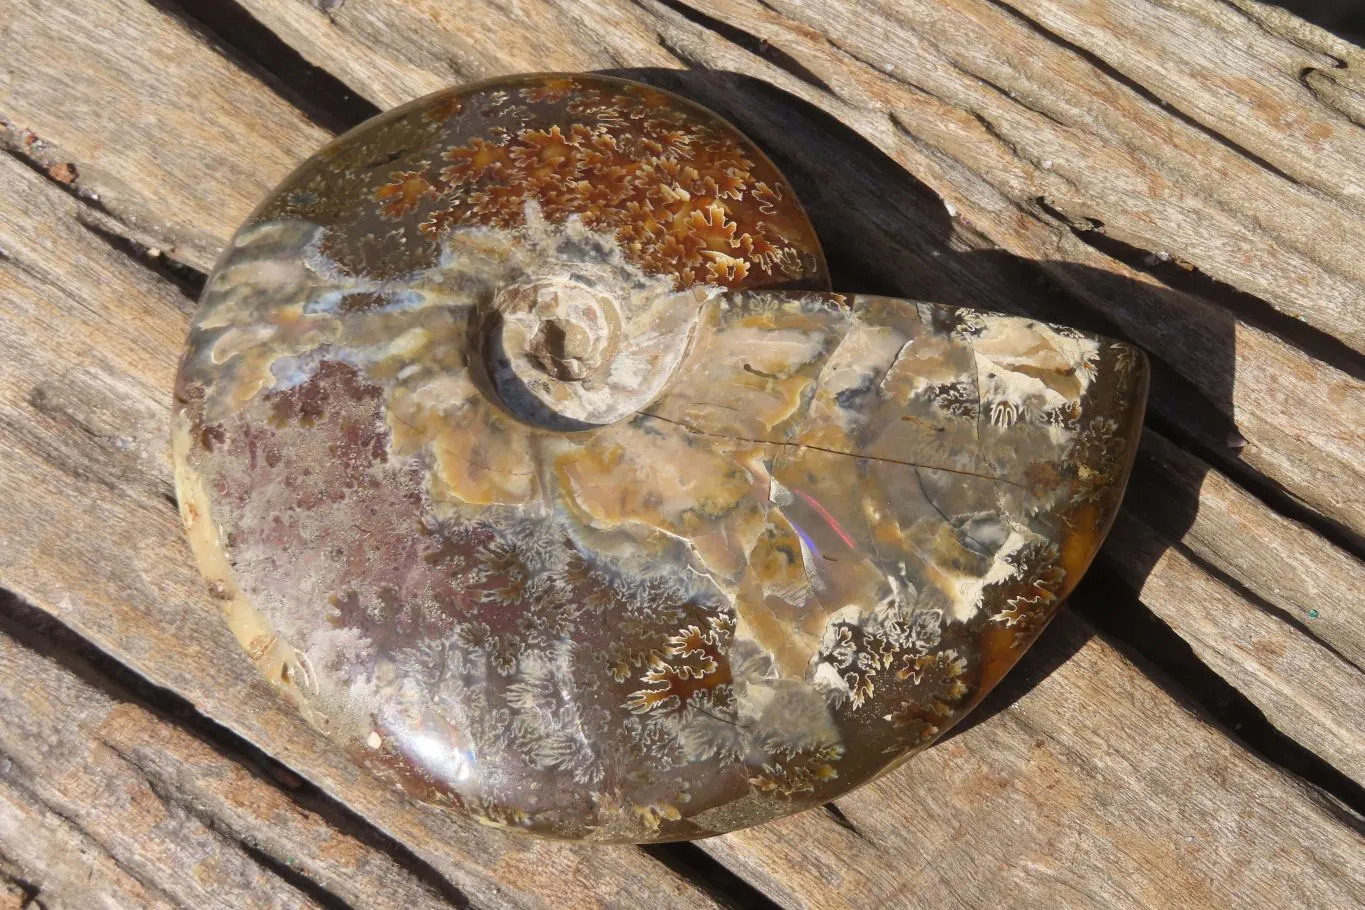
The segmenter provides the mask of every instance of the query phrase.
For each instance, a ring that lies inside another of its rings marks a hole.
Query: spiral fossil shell
[[[1116,509],[1132,456],[1146,389],[1145,359],[1131,346],[1036,321],[903,300],[833,294],[812,227],[781,175],[757,148],[714,115],[656,89],[601,76],[516,77],[436,94],[365,123],[303,164],[240,229],[208,283],[178,377],[173,443],[182,515],[210,590],[251,659],[301,712],[367,768],[420,798],[457,808],[488,824],[571,839],[645,842],[721,833],[816,805],[868,780],[925,746],[973,707],[1031,643],[1089,563]]]

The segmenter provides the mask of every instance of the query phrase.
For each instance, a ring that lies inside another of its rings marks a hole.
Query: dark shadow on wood
[[[1272,6],[1277,6],[1342,38],[1358,45],[1365,45],[1365,4],[1358,0],[1267,0]]]
[[[644,845],[639,848],[683,878],[698,886],[723,907],[735,910],[780,910],[780,905],[773,901],[752,884],[725,866],[696,844],[689,842],[665,843]]]
[[[146,0],[154,7],[175,18],[211,47],[263,81],[275,92],[319,125],[339,134],[380,112],[373,103],[357,95],[328,71],[312,64],[299,52],[258,20],[244,7],[232,0]]]
[[[197,307],[197,302],[203,292],[207,277],[205,273],[153,250],[143,244],[96,224],[81,222],[84,228],[117,251],[158,276],[173,284],[179,291],[182,299],[179,308],[186,317],[192,316]]]
[[[978,706],[940,737],[939,742],[945,742],[963,734],[1011,706],[1064,664],[1088,642],[1094,633],[1090,623],[1062,622],[1051,623],[1013,668],[982,701]],[[1072,601],[1068,601],[1060,610],[1070,610]]]
[[[1365,788],[1275,727],[1254,703],[1200,660],[1189,643],[1159,617],[1140,606],[1135,592],[1101,565],[1085,577],[1082,614],[1098,628],[1101,634],[1125,652],[1148,676],[1206,720],[1268,762],[1304,780],[1332,798],[1320,800],[1325,809],[1357,832],[1365,835]],[[1136,604],[1136,608],[1110,610],[1104,606],[1126,602]]]
[[[350,904],[301,872],[247,841],[240,841],[240,848],[255,862],[309,898],[324,910],[354,910]]]

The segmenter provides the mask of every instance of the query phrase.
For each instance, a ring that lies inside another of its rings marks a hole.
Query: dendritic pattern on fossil
[[[818,286],[822,268],[818,244],[790,188],[766,157],[729,124],[669,94],[642,85],[595,77],[564,77],[565,92],[547,92],[532,79],[500,89],[468,89],[418,103],[429,112],[414,116],[410,107],[384,115],[374,127],[324,151],[313,168],[305,167],[272,202],[269,213],[320,221],[340,216],[363,219],[348,238],[328,238],[341,261],[364,261],[370,274],[389,274],[431,252],[448,230],[473,223],[506,228],[521,226],[526,203],[533,201],[551,222],[575,216],[592,230],[612,237],[631,260],[650,274],[667,276],[680,288],[703,282],[720,286]]]
[[[929,743],[971,708],[1031,644],[1089,563],[1115,512],[1137,438],[1146,383],[1145,360],[1129,346],[1058,326],[925,303],[831,294],[817,240],[788,186],[760,151],[720,119],[658,90],[594,76],[533,76],[441,93],[375,119],[307,161],[240,230],[208,283],[179,374],[173,441],[182,514],[211,593],[250,657],[307,718],[385,781],[494,826],[597,842],[705,837],[820,804],[875,776]]]

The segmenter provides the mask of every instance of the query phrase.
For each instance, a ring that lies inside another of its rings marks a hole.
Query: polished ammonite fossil
[[[626,81],[590,75],[530,75],[441,92],[375,118],[329,145],[292,174],[237,233],[207,285],[178,377],[173,438],[181,511],[209,589],[253,662],[301,712],[368,769],[415,795],[501,827],[588,841],[655,841],[726,832],[824,802],[889,769],[935,739],[981,699],[1033,641],[1089,563],[1116,510],[1139,431],[1147,379],[1144,356],[1126,344],[1038,321],[919,302],[833,294],[813,227],[774,164],[724,120],[676,96]]]

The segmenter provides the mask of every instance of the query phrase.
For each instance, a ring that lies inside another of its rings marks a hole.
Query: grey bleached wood
[[[1035,261],[1074,297],[1115,323],[1235,418],[1248,444],[1240,466],[1226,453],[1219,464],[1257,471],[1345,526],[1361,529],[1360,383],[1277,338],[1264,321],[1236,322],[1217,303],[1172,290],[1086,241],[1097,218],[1112,237],[1189,262],[1279,306],[1346,340],[1358,320],[1359,283],[1322,238],[1360,242],[1350,201],[1323,188],[1350,175],[1322,174],[1308,195],[992,3],[860,6],[864,31],[831,4],[694,4],[708,14],[770,40],[830,87],[815,86],[657,2],[469,4],[351,0],[326,12],[296,0],[243,0],[255,15],[311,58],[384,107],[441,85],[518,69],[585,69],[701,63],[758,77],[802,96],[887,152],[895,165],[871,161],[867,177],[836,173],[867,161],[832,160],[818,129],[719,88],[713,102],[806,173],[826,241],[890,291],[1000,309],[1043,307],[1045,297],[971,263],[994,243]],[[44,606],[138,669],[162,674],[178,692],[221,710],[235,684],[248,710],[263,702],[262,685],[221,670],[232,644],[194,632],[183,668],[157,653],[175,634],[143,639],[148,615],[177,634],[201,625],[188,559],[167,567],[178,544],[158,442],[165,385],[184,316],[115,308],[90,282],[184,306],[161,284],[137,284],[91,251],[54,258],[42,248],[82,232],[66,217],[62,229],[32,235],[28,219],[51,217],[49,208],[22,196],[0,244],[25,252],[0,266],[26,274],[15,309],[25,344],[3,429],[26,447],[0,497],[9,512],[60,521],[74,497],[115,499],[94,509],[72,543],[49,531],[13,560],[50,549],[41,569],[0,561],[0,583],[41,592]],[[326,135],[164,15],[136,3],[77,4],[67,1],[0,8],[0,113],[53,141],[77,163],[81,184],[146,238],[203,268],[255,198]],[[1014,805],[1032,831],[1021,839],[986,838],[983,858],[960,850],[943,864],[984,889],[1027,886],[1030,901],[1103,904],[1121,890],[1162,905],[1194,904],[1210,881],[1196,872],[1265,862],[1251,840],[1268,834],[1229,822],[1228,806],[1261,794],[1310,831],[1309,841],[1336,857],[1344,827],[1232,744],[1187,720],[1176,704],[1141,682],[1137,707],[1105,719],[1109,758],[1134,772],[1128,807],[1144,792],[1157,823],[1142,839],[1121,831],[1066,852],[1056,827],[1085,826],[1093,805],[1066,811],[1044,800],[1050,762],[1018,761],[1011,788],[1038,796]],[[1242,684],[1259,664],[1239,658],[1227,630],[1257,608],[1248,591],[1295,618],[1343,655],[1360,653],[1360,606],[1346,601],[1317,627],[1301,613],[1310,591],[1332,591],[1358,577],[1359,563],[1273,513],[1224,478],[1182,452],[1192,480],[1171,483],[1172,496],[1200,492],[1187,549],[1246,589],[1207,625],[1183,629],[1230,682],[1271,706],[1299,742],[1330,742],[1344,707]],[[918,821],[903,790],[941,750],[948,774],[967,775],[979,757],[954,753],[955,739],[842,805],[868,841],[874,808],[888,827],[911,826],[917,842],[882,836],[880,854],[844,850],[845,830],[821,815],[806,816],[780,844],[705,846],[785,902],[853,906],[866,897],[902,904],[923,885],[898,858],[972,827],[955,809]],[[556,851],[495,863],[481,843],[457,861],[429,846],[433,828],[398,816],[400,802],[369,793],[284,713],[252,727],[250,738],[345,785],[347,802],[399,836],[463,886],[493,903],[585,897],[627,903],[654,871],[603,876]],[[1250,4],[1271,30],[1259,36],[1209,2],[1170,5],[1266,50],[1276,81],[1301,51],[1315,103],[1348,119],[1359,80],[1331,63],[1346,53],[1319,34]],[[1178,617],[1189,566],[1172,559],[1128,564],[1154,611]],[[1153,758],[1125,729],[1175,729],[1225,764],[1198,765],[1192,752]],[[1102,713],[1077,696],[1086,682],[1060,673],[1028,697],[1060,687],[1049,729]],[[1334,868],[1303,866],[1324,901],[1358,897],[1358,882]],[[1087,673],[1127,679],[1133,672],[1112,650],[1092,643],[1080,653]],[[828,884],[808,881],[809,845],[844,849]],[[1005,720],[983,726],[1005,739],[980,745],[1020,756],[1027,729]],[[1223,446],[1171,404],[1157,400],[1157,413],[1206,446]],[[901,166],[929,184],[959,214],[953,218],[905,187]],[[175,86],[189,102],[166,103],[162,57],[175,53]],[[1180,852],[1186,826],[1207,827],[1203,853]],[[1195,794],[1157,786],[1166,774],[1205,782]],[[1273,583],[1300,552],[1300,576],[1278,593]],[[94,549],[99,558],[76,574],[60,561]],[[1073,789],[1088,799],[1119,799],[1093,782]],[[67,295],[43,313],[23,305],[44,294]],[[1230,769],[1258,783],[1254,790],[1222,783]],[[1231,903],[1251,906],[1250,892],[1220,888]],[[1153,523],[1164,547],[1183,529]],[[1237,358],[1209,358],[1208,336]],[[1074,872],[1037,858],[1075,856]],[[1019,864],[1015,879],[997,877],[1000,861]],[[1309,653],[1286,623],[1291,654]],[[534,894],[500,892],[497,876]],[[1271,163],[1282,150],[1249,148]],[[1252,252],[1252,265],[1222,257]],[[1182,887],[1154,891],[1171,875]],[[103,110],[135,122],[104,122]],[[1111,879],[1091,881],[1112,861]]]
[[[0,765],[0,855],[22,864],[43,905],[75,907],[191,906],[232,908],[318,906],[318,897],[328,896],[359,906],[432,909],[449,904],[382,852],[299,805],[261,775],[151,709],[70,650],[53,656],[41,632],[0,617]]]
[[[100,202],[143,231],[159,237],[160,249],[200,269],[208,269],[234,227],[299,160],[330,137],[288,104],[146,0],[102,0],[90,3],[8,0],[0,6],[0,116],[56,145],[77,167],[81,184],[98,194]]]
[[[1142,601],[1191,646],[1196,656],[1261,710],[1274,726],[1356,781],[1365,781],[1365,738],[1361,734],[1362,707],[1365,703],[1365,673],[1326,645],[1303,634],[1293,634],[1274,611],[1250,602],[1245,595],[1202,569],[1179,545],[1171,546],[1132,512],[1123,512],[1116,521],[1105,562],[1116,565],[1141,592]],[[1357,614],[1361,588],[1343,590],[1322,604],[1320,612]],[[1155,558],[1155,568],[1146,569]]]
[[[1361,736],[1362,707],[1365,703],[1365,564],[1294,522],[1276,514],[1217,472],[1150,430],[1146,432],[1124,508],[1110,533],[1101,561],[1140,594],[1141,602],[1191,646],[1195,655],[1260,709],[1274,726],[1357,782],[1365,781],[1365,737]],[[1172,512],[1173,504],[1198,500],[1198,508],[1187,528]]]
[[[31,898],[41,893],[41,887],[30,880],[37,879],[47,887],[57,906],[95,907],[94,901],[84,903],[78,895],[84,894],[112,906],[171,908],[175,906],[155,884],[145,884],[95,845],[79,830],[23,792],[0,780],[0,829],[7,833],[3,856],[16,870],[16,885],[0,893],[0,897],[13,896],[14,904],[0,902],[0,907],[24,910],[34,906]],[[263,879],[256,893],[279,895],[280,890]],[[77,899],[67,902],[64,898],[74,894]],[[19,887],[17,881],[23,881],[26,887]]]
[[[1277,514],[1221,474],[1150,429],[1144,433],[1135,482],[1127,499],[1128,508],[1154,529],[1165,545],[1176,544],[1186,557],[1200,564],[1205,572],[1221,576],[1242,587],[1246,604],[1257,602],[1288,621],[1300,623],[1307,632],[1357,668],[1365,668],[1365,563],[1329,542],[1305,526]],[[1180,540],[1173,540],[1169,527],[1171,502],[1190,501],[1197,495],[1199,509]],[[1152,603],[1160,597],[1154,592],[1144,592],[1144,602]],[[1121,563],[1120,547],[1110,547]],[[1130,574],[1131,582],[1140,584],[1142,579]],[[1354,703],[1365,704],[1359,696]]]
[[[1299,77],[1305,66],[1330,66],[1334,61],[1258,27],[1231,6],[1191,0],[1056,4],[1037,0],[1001,0],[1039,26],[1093,54],[1206,129],[1257,155],[1291,180],[1360,207],[1365,201],[1365,145],[1347,117],[1321,104]]]
[[[503,834],[429,807],[415,806],[359,769],[309,726],[262,681],[220,620],[195,569],[174,507],[166,448],[173,372],[187,324],[184,302],[176,288],[118,252],[75,220],[78,203],[11,158],[0,157],[0,248],[0,461],[0,583],[50,613],[101,651],[190,702],[207,716],[267,752],[421,857],[479,906],[551,907],[633,905],[645,895],[664,907],[714,907],[704,892],[634,847],[606,848],[584,854],[562,845]]]
[[[957,220],[1009,251],[1037,262],[1059,284],[1168,366],[1232,418],[1247,444],[1232,454],[1227,433],[1213,435],[1173,397],[1154,397],[1152,410],[1232,463],[1259,471],[1328,517],[1365,532],[1365,441],[1358,416],[1365,408],[1365,383],[1355,376],[1316,360],[1218,302],[1164,289],[1160,281],[1097,249],[1088,238],[1101,223],[1105,236],[1192,264],[1242,291],[1303,306],[1333,299],[1330,330],[1347,342],[1362,327],[1361,216],[1355,205],[1295,185],[1195,128],[1085,58],[986,0],[863,6],[836,4],[695,3],[702,10],[744,27],[796,58],[832,87],[826,93],[665,10],[660,25],[699,63],[769,79],[848,124],[943,196]],[[799,154],[819,155],[819,142],[802,146]],[[853,217],[867,217],[867,207],[849,204]],[[983,305],[1010,307],[1010,295]],[[1346,125],[1364,145],[1365,131]],[[1243,262],[1246,275],[1227,272]]]
[[[1233,149],[989,0],[853,11],[845,4],[807,4],[779,16],[772,7],[737,2],[698,4],[706,13],[735,22],[798,58],[830,86],[822,90],[652,0],[597,3],[467,4],[457,11],[429,0],[358,0],[324,12],[293,0],[244,0],[249,10],[315,62],[349,80],[356,91],[384,106],[452,82],[523,69],[704,65],[773,82],[835,116],[934,188],[959,216],[953,226],[1034,261],[1094,313],[1143,346],[1235,422],[1246,446],[1229,450],[1229,430],[1213,430],[1177,396],[1154,397],[1152,410],[1219,455],[1221,465],[1257,471],[1330,519],[1365,536],[1365,452],[1358,415],[1365,407],[1365,383],[1211,301],[1165,289],[1158,280],[1101,251],[1071,228],[1102,221],[1107,235],[1191,263],[1249,293],[1327,308],[1333,317],[1319,323],[1349,345],[1360,324],[1365,242],[1357,203],[1298,185]],[[318,130],[226,61],[199,46],[169,17],[129,0],[101,4],[93,18],[62,1],[10,8],[4,33],[27,52],[23,65],[4,64],[0,111],[65,150],[80,164],[81,182],[127,220],[168,224],[162,249],[180,249],[191,224],[196,238],[182,257],[203,268],[238,217],[286,168],[322,140]],[[1226,41],[1247,43],[1278,64],[1263,77],[1280,88],[1291,51],[1329,70],[1332,57],[1300,48],[1240,17],[1218,19]],[[846,243],[895,248],[900,225],[877,187],[865,202],[850,205],[839,230]],[[784,140],[777,121],[767,144],[817,173],[829,149],[818,139]],[[193,113],[161,101],[161,47],[176,50],[182,94],[200,101]],[[100,80],[70,78],[64,55],[94,53],[101,55],[82,65],[109,73]],[[1336,143],[1365,145],[1365,131],[1343,119]],[[766,113],[741,99],[734,113],[751,129]],[[1305,94],[1306,118],[1342,118]],[[987,307],[1011,307],[1015,292],[976,300]],[[132,44],[122,55],[103,46],[112,34]]]
[[[1362,75],[1359,71],[1359,65],[1365,62],[1365,49],[1317,25],[1303,19],[1291,12],[1292,6],[1258,0],[1227,0],[1226,5],[1230,10],[1239,13],[1269,32],[1283,37],[1305,50],[1326,55],[1341,72],[1337,74],[1349,82],[1361,83]],[[1334,0],[1339,9],[1347,9],[1353,0]],[[1354,74],[1349,73],[1347,67],[1356,67]]]

